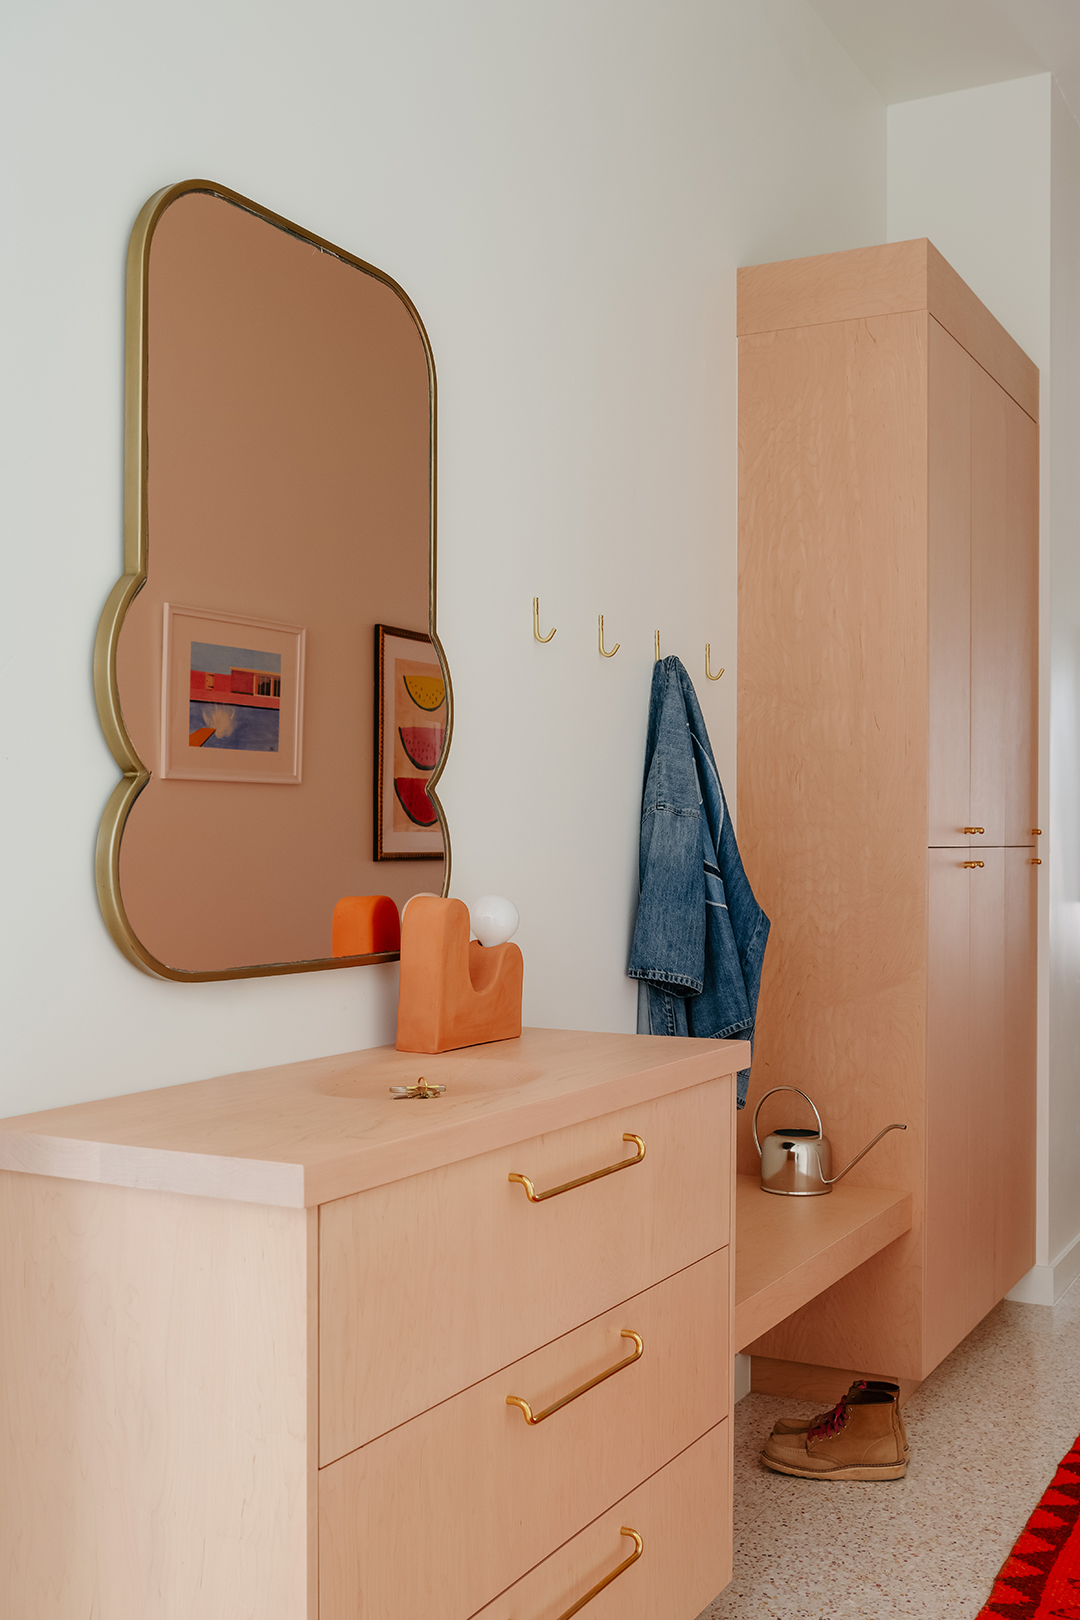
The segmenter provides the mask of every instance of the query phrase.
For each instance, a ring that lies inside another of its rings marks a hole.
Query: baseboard
[[[897,1378],[893,1372],[878,1370],[840,1369],[793,1362],[755,1355],[750,1360],[752,1365],[751,1386],[754,1392],[802,1399],[827,1405],[837,1402],[855,1380],[863,1377],[889,1380],[899,1383],[902,1405],[919,1386],[920,1380]]]
[[[736,1353],[734,1359],[734,1399],[736,1403],[752,1390],[751,1358],[747,1355]]]
[[[1005,1296],[1008,1300],[1020,1303],[1053,1306],[1080,1276],[1080,1234],[1078,1234],[1050,1264],[1033,1266]]]

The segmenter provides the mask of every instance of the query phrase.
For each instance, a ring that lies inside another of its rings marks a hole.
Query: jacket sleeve
[[[677,674],[677,659],[658,662],[654,671],[640,837],[640,900],[627,974],[663,987],[673,994],[686,996],[700,994],[704,981],[706,916],[701,836],[701,803],[685,707]]]
[[[675,994],[696,995],[702,991],[704,980],[705,920],[704,884],[699,814],[683,810],[658,807],[644,811],[641,830],[642,886],[628,970],[629,976],[662,985]]]

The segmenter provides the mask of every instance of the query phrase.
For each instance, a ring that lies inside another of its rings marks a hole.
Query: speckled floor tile
[[[912,1453],[906,1478],[889,1482],[817,1482],[772,1474],[757,1461],[761,1444],[777,1417],[812,1413],[807,1404],[753,1393],[736,1405],[734,1574],[732,1582],[703,1612],[699,1620],[960,1620],[973,1620],[988,1595],[996,1573],[1080,1427],[1080,1281],[1054,1309],[1002,1302],[922,1385],[903,1410]]]

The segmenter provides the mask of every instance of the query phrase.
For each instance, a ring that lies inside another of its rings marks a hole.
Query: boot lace
[[[850,1397],[850,1391],[836,1405],[832,1410],[817,1421],[808,1431],[808,1442],[817,1439],[830,1437],[840,1432],[846,1424],[848,1417],[847,1403]],[[866,1381],[859,1380],[855,1386],[857,1390],[866,1390]]]

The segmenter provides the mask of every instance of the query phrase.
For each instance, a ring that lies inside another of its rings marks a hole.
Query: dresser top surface
[[[526,1028],[520,1038],[429,1056],[383,1047],[224,1076],[0,1120],[0,1169],[291,1207],[311,1206],[520,1141],[732,1073],[749,1064],[748,1043]],[[414,1085],[420,1076],[447,1089],[437,1099],[393,1099],[390,1087]]]

